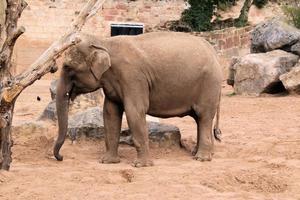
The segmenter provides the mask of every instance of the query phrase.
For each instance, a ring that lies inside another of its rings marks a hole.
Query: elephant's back
[[[125,63],[131,63],[132,66],[138,66],[152,74],[164,76],[172,75],[177,76],[190,76],[192,73],[197,79],[204,74],[208,74],[221,75],[221,69],[218,62],[218,58],[215,50],[205,39],[185,33],[171,32],[153,32],[134,36],[119,36],[108,39],[113,43],[115,53],[117,54],[117,57]]]
[[[174,70],[178,70],[181,74],[194,72],[195,75],[201,75],[205,72],[215,74],[221,74],[221,69],[219,65],[218,58],[215,50],[205,39],[185,33],[167,32],[155,32],[153,33],[149,33],[132,38],[134,46],[137,50],[143,54],[145,59],[154,66],[158,67],[164,71]]]
[[[212,62],[210,61],[218,62],[216,53],[214,49],[205,39],[185,33],[167,32],[155,32],[153,33],[149,33],[132,38],[138,47],[143,51],[150,57],[154,60],[157,59],[160,63],[163,55],[164,61],[176,61],[180,64],[186,63],[190,65],[196,64],[199,67],[208,64],[207,61]]]

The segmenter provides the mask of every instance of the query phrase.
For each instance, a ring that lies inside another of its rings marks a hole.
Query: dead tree
[[[12,64],[11,60],[15,44],[20,35],[25,32],[25,27],[18,27],[17,23],[24,9],[26,8],[27,4],[24,0],[0,0],[0,24],[1,22],[0,31],[1,35],[0,36],[0,169],[9,170],[12,159],[11,154],[12,154],[11,149],[13,142],[11,134],[11,128],[15,102],[22,91],[44,75],[50,72],[54,73],[57,69],[55,61],[63,52],[71,46],[81,41],[78,35],[87,19],[94,15],[104,2],[106,0],[89,0],[85,7],[84,7],[65,34],[57,41],[52,44],[26,71],[14,77],[10,72],[12,68]]]

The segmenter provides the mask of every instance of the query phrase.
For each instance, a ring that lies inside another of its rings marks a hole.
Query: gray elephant
[[[73,100],[77,95],[92,92],[100,88],[104,89],[105,97],[103,112],[104,119],[106,152],[101,161],[103,163],[119,163],[118,148],[122,118],[123,113],[125,112],[137,152],[137,158],[134,162],[135,167],[151,166],[153,163],[149,155],[149,148],[146,121],[146,114],[162,118],[190,116],[197,122],[197,143],[194,153],[194,159],[202,161],[211,161],[213,152],[214,141],[213,134],[217,140],[220,133],[218,124],[222,74],[215,51],[211,45],[202,38],[182,33],[174,33],[160,32],[158,33],[149,33],[137,36],[119,36],[105,39],[101,39],[88,35],[81,34],[82,42],[76,45],[66,52],[65,59],[57,89],[57,108],[59,131],[58,137],[54,149],[54,155],[59,162],[64,159],[59,153],[60,149],[64,142],[67,131],[68,121],[68,110],[69,100]],[[217,122],[213,131],[213,121],[217,112]]]

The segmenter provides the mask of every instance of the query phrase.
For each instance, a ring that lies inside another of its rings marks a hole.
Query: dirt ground
[[[300,199],[300,96],[276,96],[254,97],[230,96],[231,88],[224,85],[223,91],[221,125],[223,133],[223,143],[217,143],[214,159],[210,162],[202,162],[194,161],[187,150],[178,148],[166,149],[152,148],[151,153],[156,166],[145,168],[133,168],[130,164],[134,159],[136,154],[133,147],[122,145],[119,149],[121,164],[103,165],[98,162],[104,151],[104,142],[95,140],[81,140],[74,144],[67,140],[61,152],[64,156],[64,162],[57,162],[47,153],[53,142],[52,137],[56,136],[56,126],[49,126],[43,131],[36,130],[26,134],[14,133],[13,161],[10,172],[0,172],[0,200],[34,199],[66,199],[70,200],[85,199],[124,199],[144,199],[209,199],[213,200],[236,199],[279,199]],[[39,81],[22,94],[17,102],[15,115],[14,124],[36,119],[49,101],[50,97],[48,90],[49,81]],[[180,127],[184,141],[190,144],[194,143],[196,139],[195,125],[190,117],[160,120]],[[41,97],[41,101],[36,100],[37,95]]]

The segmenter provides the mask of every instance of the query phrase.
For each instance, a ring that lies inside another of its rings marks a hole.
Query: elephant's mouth
[[[71,101],[74,101],[77,95],[76,91],[76,87],[72,86],[72,87],[69,93],[70,96],[69,97]]]

